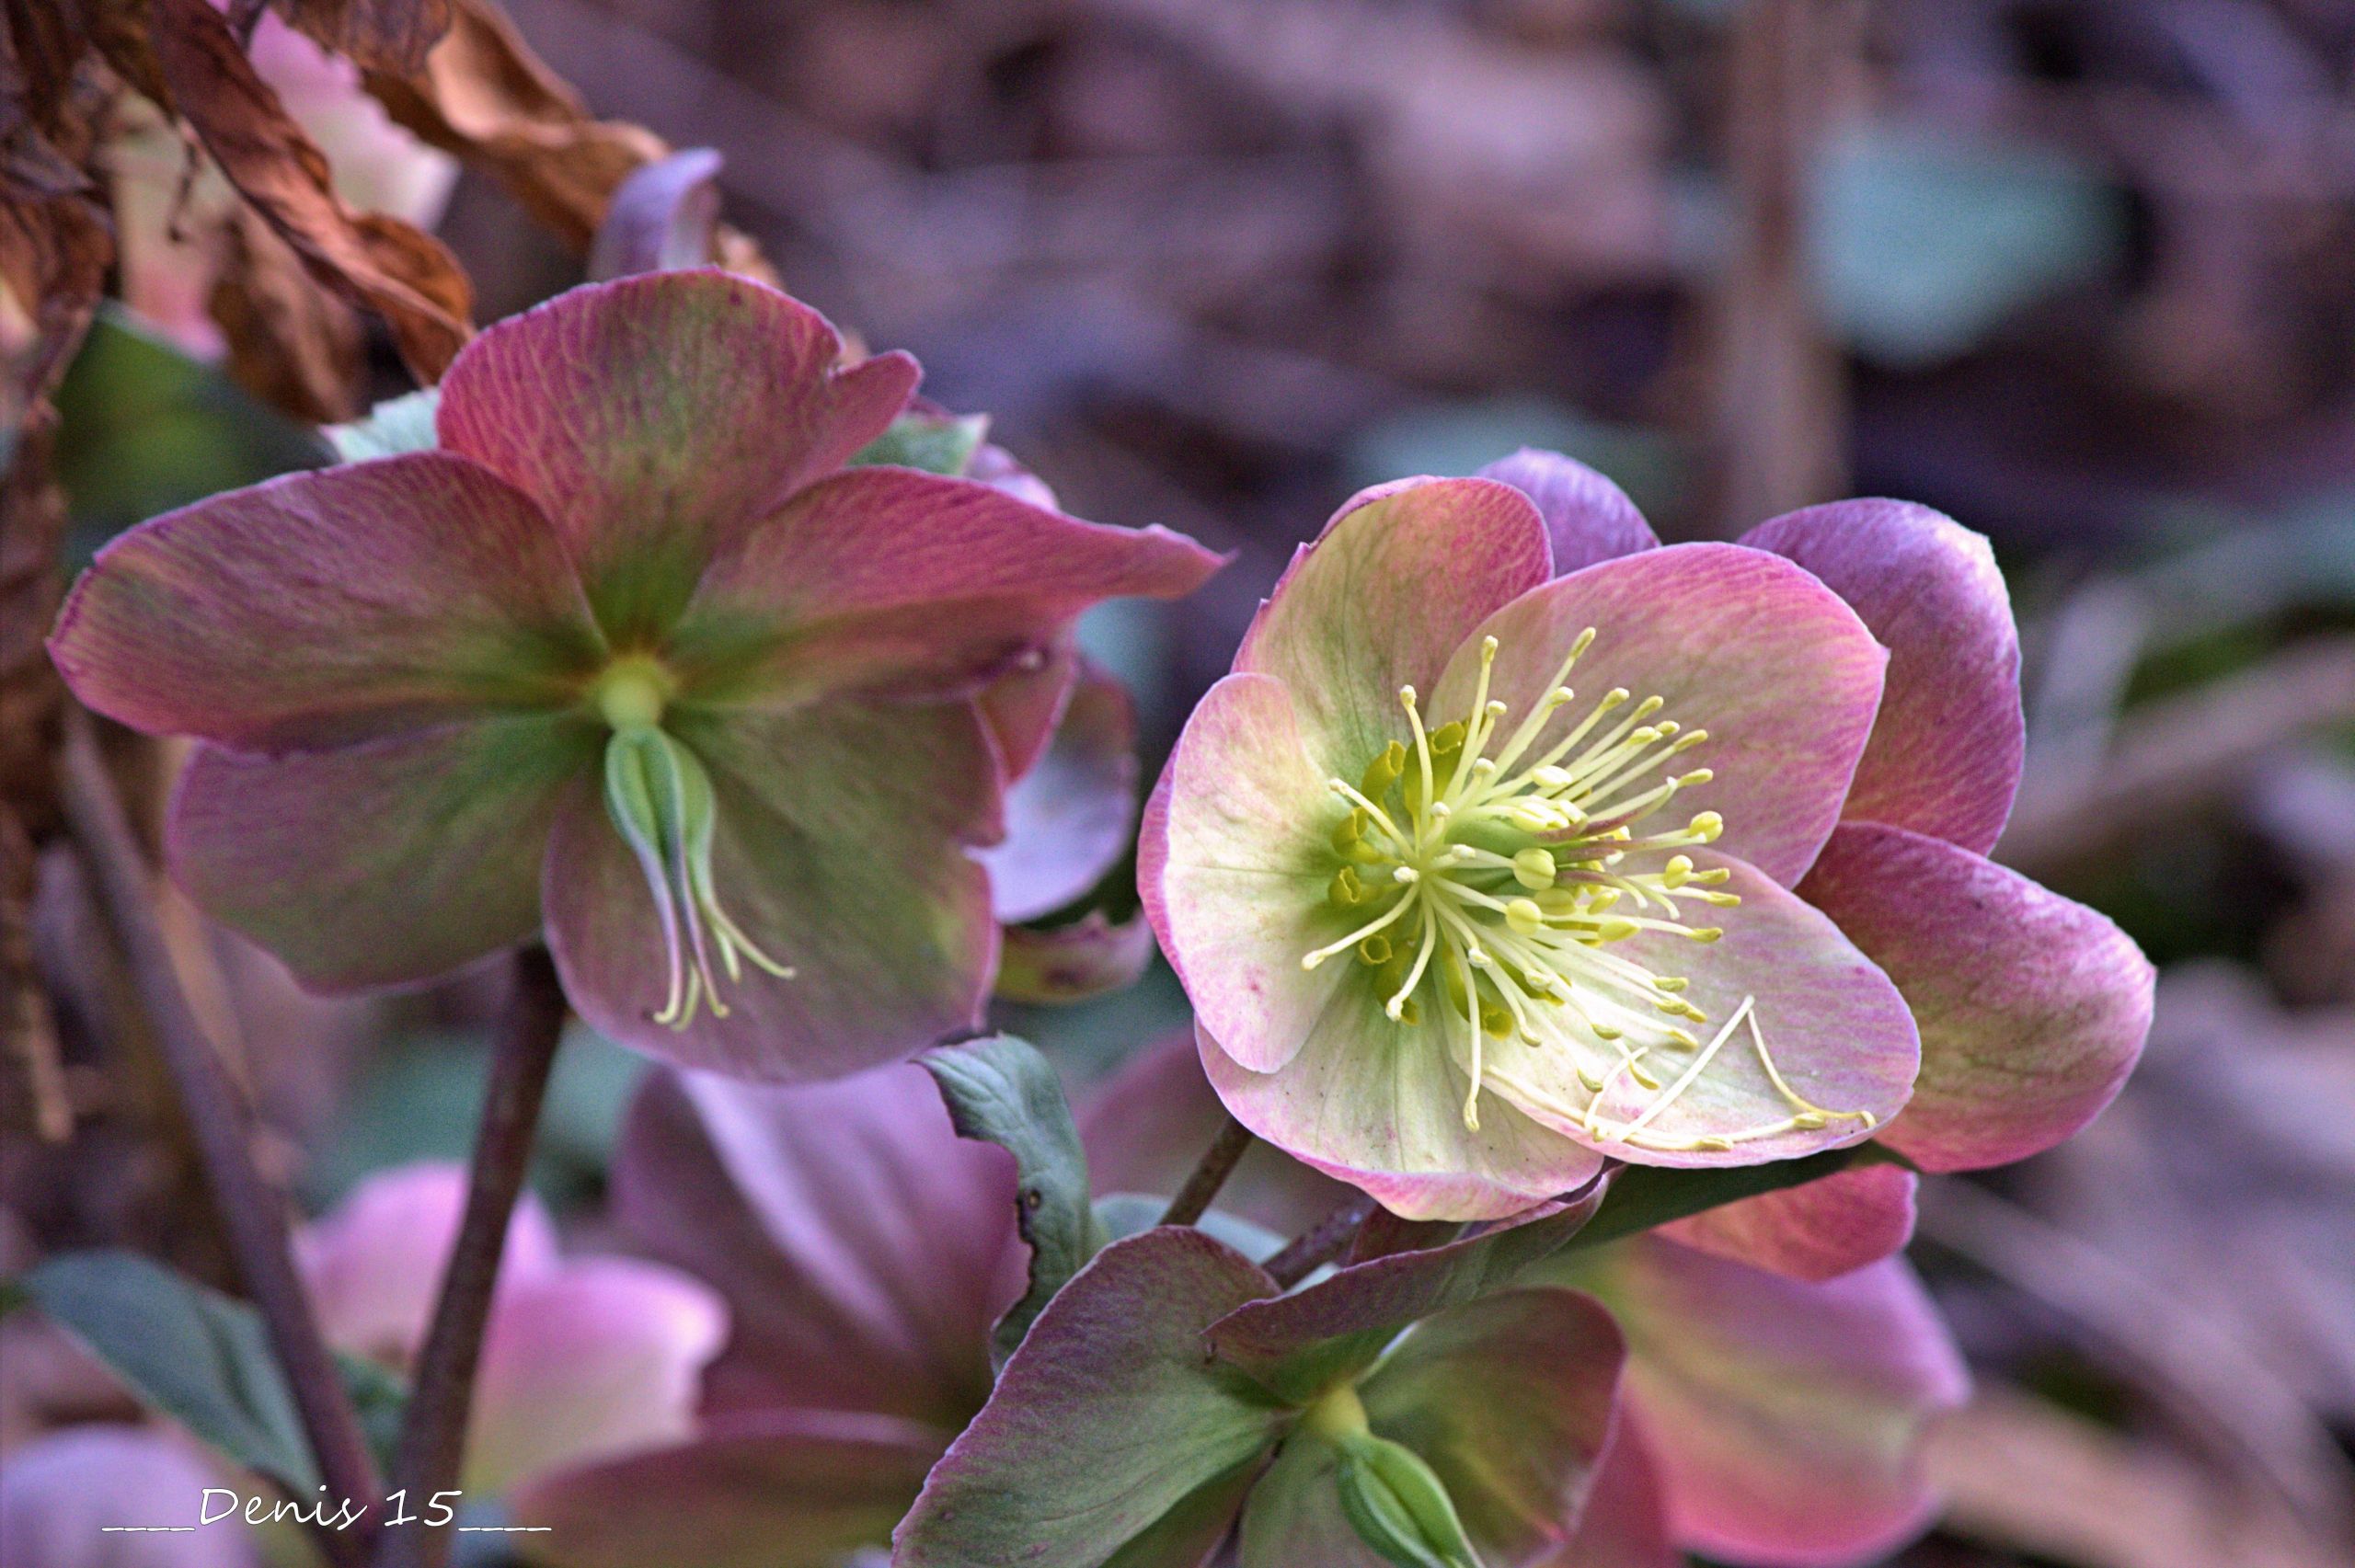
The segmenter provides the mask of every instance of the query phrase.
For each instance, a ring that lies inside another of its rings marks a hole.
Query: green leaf
[[[885,464],[903,466],[947,476],[963,476],[990,423],[986,415],[955,416],[917,411],[902,414],[884,433],[850,458],[851,465]]]
[[[433,449],[437,443],[435,418],[440,395],[439,387],[427,387],[375,405],[362,420],[328,427],[323,431],[341,461],[348,463]]]
[[[1607,1196],[1592,1219],[1565,1244],[1566,1252],[1588,1249],[1736,1201],[1809,1183],[1859,1165],[1906,1161],[1876,1144],[1868,1143],[1792,1160],[1740,1167],[1687,1170],[1630,1165],[1614,1172]]]
[[[320,1481],[293,1401],[255,1310],[133,1253],[107,1251],[63,1254],[23,1276],[23,1288],[47,1316],[83,1342],[140,1396],[234,1459],[281,1482],[298,1496],[309,1495]]]
[[[1002,1365],[1054,1293],[1106,1244],[1107,1235],[1091,1205],[1086,1156],[1061,1082],[1051,1064],[1026,1041],[1002,1035],[929,1050],[919,1059],[933,1075],[959,1137],[996,1143],[1015,1156],[1017,1173],[1017,1222],[1031,1251],[1028,1291],[1000,1321],[994,1334],[993,1357]]]

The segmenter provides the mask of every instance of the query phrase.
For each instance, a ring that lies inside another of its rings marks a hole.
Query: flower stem
[[[69,710],[61,761],[60,796],[69,830],[93,874],[99,903],[125,956],[133,985],[176,1088],[242,1282],[260,1314],[319,1471],[331,1496],[367,1505],[381,1497],[381,1482],[353,1405],[330,1355],[293,1263],[286,1198],[254,1164],[251,1110],[187,998],[155,909],[152,871],[102,757],[87,714]],[[349,1564],[361,1559],[363,1540],[331,1530],[319,1538],[333,1559]]]
[[[423,1513],[436,1494],[456,1486],[486,1326],[512,1211],[523,1186],[539,1116],[566,1013],[565,1001],[547,951],[535,945],[516,955],[509,999],[494,1042],[487,1095],[474,1151],[466,1208],[415,1374],[394,1469],[394,1483],[406,1491],[409,1510]],[[377,1568],[436,1568],[448,1560],[452,1536],[446,1528],[419,1527],[384,1531]]]
[[[1361,1196],[1347,1200],[1262,1264],[1263,1270],[1281,1287],[1288,1288],[1324,1264],[1335,1258],[1379,1207],[1372,1197]]]
[[[1159,1220],[1161,1226],[1194,1224],[1207,1209],[1255,1138],[1251,1131],[1230,1115],[1225,1117],[1221,1128]]]

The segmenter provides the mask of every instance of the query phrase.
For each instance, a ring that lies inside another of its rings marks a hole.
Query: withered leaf
[[[329,291],[384,318],[404,360],[421,381],[433,382],[470,335],[471,289],[457,262],[440,243],[413,226],[386,215],[356,212],[334,192],[327,160],[247,62],[226,21],[203,0],[154,0],[154,43],[177,106],[231,183]]]
[[[321,425],[347,419],[355,413],[363,345],[360,321],[350,307],[320,288],[277,234],[248,209],[235,213],[226,230],[227,260],[212,292],[208,309],[227,340],[229,373],[249,393],[300,418]]]
[[[408,74],[418,69],[436,42],[447,32],[451,22],[450,0],[271,0],[271,5],[290,24],[326,48],[366,67]]]

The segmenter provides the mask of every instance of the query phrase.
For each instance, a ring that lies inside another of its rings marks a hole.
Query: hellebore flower
[[[997,837],[1005,767],[974,693],[1058,646],[1075,616],[1105,596],[1189,592],[1216,560],[1182,537],[1084,524],[983,483],[884,464],[844,466],[906,406],[917,371],[899,353],[837,368],[841,341],[819,315],[774,290],[717,271],[685,271],[584,287],[485,331],[455,359],[440,390],[436,447],[281,479],[151,521],[109,544],[70,597],[50,646],[60,670],[85,703],[134,727],[201,740],[173,802],[168,859],[201,907],[273,950],[308,986],[330,991],[420,980],[545,931],[573,1006],[602,1033],[669,1059],[771,1079],[838,1075],[905,1053],[975,1019],[997,954],[986,874],[962,852]]]
[[[528,1195],[512,1221],[486,1329],[462,1481],[469,1494],[490,1494],[621,1453],[675,1442],[692,1431],[700,1377],[725,1340],[729,1316],[719,1298],[703,1283],[661,1265],[616,1256],[560,1257],[547,1212]],[[335,1348],[405,1374],[422,1347],[442,1272],[455,1243],[465,1198],[465,1173],[457,1165],[427,1162],[380,1173],[362,1183],[337,1208],[297,1233],[297,1259],[324,1333]]]
[[[1433,1471],[1482,1553],[1499,1566],[1558,1539],[1608,1436],[1619,1341],[1591,1299],[1558,1287],[1480,1294],[1544,1251],[1585,1211],[1551,1209],[1468,1248],[1375,1260],[1283,1297],[1246,1257],[1190,1229],[1156,1230],[1116,1242],[1055,1296],[993,1387],[988,1350],[994,1322],[1024,1288],[1013,1162],[995,1146],[959,1140],[926,1074],[896,1067],[827,1084],[764,1089],[687,1073],[652,1079],[631,1113],[615,1172],[616,1218],[649,1252],[706,1277],[729,1299],[735,1336],[707,1377],[703,1429],[688,1442],[570,1472],[512,1498],[518,1519],[552,1528],[533,1550],[567,1568],[836,1567],[886,1543],[909,1510],[896,1561],[997,1561],[989,1541],[1047,1551],[1037,1562],[1196,1565],[1240,1518],[1248,1565],[1319,1562],[1358,1537],[1341,1512],[1344,1462],[1373,1465],[1376,1478]],[[1338,1189],[1264,1149],[1246,1162],[1252,1210],[1281,1219]],[[1090,1160],[1120,1175],[1151,1173],[1159,1156],[1123,1159],[1111,1150],[1130,1115],[1087,1116]],[[1122,1107],[1168,1076],[1166,1052],[1113,1098]],[[1383,1354],[1410,1321],[1430,1315],[1396,1354]],[[1206,1359],[1204,1330],[1223,1335]]]
[[[1204,1066],[1233,1114],[1266,1138],[1412,1218],[1493,1218],[1583,1182],[1605,1158],[1679,1167],[1756,1163],[1859,1142],[1890,1127],[1922,1072],[1922,1109],[1890,1142],[1935,1160],[2009,1157],[2089,1117],[2130,1065],[2147,1013],[2149,967],[2108,922],[1984,862],[2018,768],[2016,672],[1986,647],[1993,614],[2011,624],[1982,543],[1923,509],[1859,502],[1766,523],[1744,544],[1661,547],[1616,488],[1564,458],[1524,452],[1473,479],[1406,481],[1357,497],[1294,559],[1182,737],[1145,816],[1139,885],[1155,930],[1196,1006]]]
[[[65,1428],[13,1447],[0,1465],[0,1560],[13,1568],[260,1568],[263,1560],[252,1533],[235,1522],[206,1528],[185,1529],[201,1516],[204,1489],[232,1484],[182,1439],[156,1427],[90,1424]],[[138,1533],[105,1533],[144,1526]]]

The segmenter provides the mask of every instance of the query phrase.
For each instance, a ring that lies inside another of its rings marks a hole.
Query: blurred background
[[[1563,449],[1618,480],[1670,540],[1730,536],[1778,510],[1851,493],[1924,501],[1993,538],[2026,634],[2029,774],[1998,858],[2111,914],[2162,967],[2158,1020],[2143,1066],[2115,1107],[2073,1145],[1986,1181],[1930,1183],[1916,1251],[1982,1377],[1980,1400],[1932,1443],[1951,1513],[1901,1563],[2160,1568],[2332,1563],[2320,1521],[2355,1494],[2355,6],[2340,0],[875,0],[750,6],[712,0],[506,0],[520,32],[592,110],[723,155],[723,210],[793,290],[872,345],[913,350],[941,404],[992,413],[994,435],[1091,519],[1177,526],[1240,558],[1190,601],[1101,612],[1085,635],[1139,699],[1146,778],[1289,554],[1357,486],[1411,473],[1464,474],[1522,443]],[[105,1042],[136,1027],[67,856],[49,857],[31,934],[55,1016],[12,1056],[0,1262],[66,1244],[134,1244],[217,1277],[222,1258],[162,1083]],[[102,321],[63,387],[59,461],[79,550],[164,507],[315,459],[291,412],[332,415],[251,361],[160,222],[144,261],[127,238],[117,288],[146,318]],[[315,1202],[387,1162],[465,1146],[488,985],[364,1004],[322,1004],[180,911],[212,980],[200,998],[264,1102],[282,1171]],[[359,112],[338,155],[453,247],[488,321],[580,280],[580,258],[501,188]],[[541,1189],[560,1206],[590,1206],[635,1061],[585,1038],[567,1052],[543,1142]],[[1184,1021],[1175,983],[1160,969],[1132,991],[1071,1009],[1007,1011],[1083,1079]],[[0,1438],[104,1396],[29,1324],[10,1322]],[[118,205],[167,205],[178,155],[160,127],[118,154]],[[385,343],[349,344],[383,395],[407,385]],[[1122,873],[1103,892],[1117,916],[1134,907]]]

